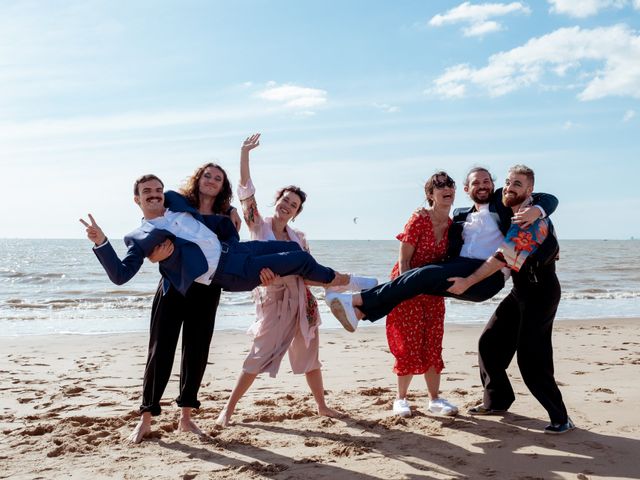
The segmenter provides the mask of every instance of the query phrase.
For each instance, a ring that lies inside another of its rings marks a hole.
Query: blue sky
[[[537,172],[536,190],[557,194],[561,204],[553,218],[561,238],[640,238],[640,131],[640,0],[562,0],[529,2],[321,1],[14,1],[0,0],[0,237],[79,238],[85,234],[77,219],[91,211],[109,236],[119,237],[135,227],[141,215],[132,201],[131,184],[139,174],[154,172],[173,189],[201,163],[217,160],[237,182],[239,147],[246,135],[262,131],[262,145],[253,154],[252,168],[262,210],[269,213],[273,192],[283,184],[299,184],[310,196],[296,225],[314,239],[393,239],[414,208],[423,205],[422,182],[438,169],[445,169],[460,183],[471,165],[489,166],[501,184],[508,166],[524,162]],[[460,185],[455,206],[469,203]]]

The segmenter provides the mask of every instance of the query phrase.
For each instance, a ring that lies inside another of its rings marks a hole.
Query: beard
[[[488,190],[474,191],[473,194],[469,196],[473,202],[479,204],[486,204],[490,202],[493,193],[493,189],[486,189]],[[483,195],[481,198],[479,194]]]
[[[502,203],[507,207],[511,207],[522,204],[529,197],[526,194],[513,196],[507,196],[503,190]]]

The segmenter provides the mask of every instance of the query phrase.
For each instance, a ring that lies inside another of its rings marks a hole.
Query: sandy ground
[[[201,391],[203,406],[194,419],[207,435],[202,437],[177,431],[178,410],[172,400],[177,394],[177,365],[165,395],[163,414],[154,420],[152,436],[137,446],[122,443],[137,422],[142,375],[146,356],[147,335],[0,337],[0,478],[25,479],[79,478],[158,479],[258,478],[439,479],[447,478],[548,479],[640,478],[640,319],[606,320],[557,322],[554,337],[557,378],[572,418],[580,429],[560,437],[542,434],[548,416],[523,385],[515,364],[510,369],[518,397],[510,412],[500,417],[471,417],[464,411],[481,400],[476,351],[480,327],[450,327],[446,329],[442,395],[457,404],[462,412],[455,419],[429,416],[423,378],[413,379],[412,418],[398,419],[390,412],[395,394],[395,379],[383,327],[365,328],[353,334],[341,331],[323,331],[321,352],[328,403],[349,415],[340,421],[318,416],[303,376],[291,375],[286,358],[277,379],[261,376],[238,406],[233,425],[223,431],[215,428],[214,422],[233,386],[251,339],[238,331],[215,333],[209,365]]]

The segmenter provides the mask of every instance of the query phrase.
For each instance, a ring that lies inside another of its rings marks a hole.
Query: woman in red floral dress
[[[439,396],[440,375],[444,365],[442,358],[443,327],[445,311],[444,298],[426,295],[420,295],[398,305],[387,317],[386,328],[389,347],[396,359],[394,370],[398,377],[398,390],[393,409],[395,414],[405,417],[411,416],[410,406],[406,398],[410,383],[414,375],[424,375],[430,399],[428,410],[432,413],[440,415],[456,415],[459,409]],[[449,213],[455,198],[455,183],[446,172],[440,171],[431,176],[425,184],[426,199],[429,206],[414,212],[406,224],[403,232],[396,237],[401,243],[398,261],[393,268],[391,276],[392,279],[411,269],[443,260],[446,254],[448,245],[448,230],[451,223]]]

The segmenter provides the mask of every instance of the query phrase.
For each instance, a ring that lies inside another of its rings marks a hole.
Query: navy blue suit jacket
[[[470,207],[454,209],[453,222],[449,230],[449,238],[448,257],[454,257],[459,256],[464,241],[462,236],[463,226],[469,214],[476,211],[475,206]],[[503,188],[496,189],[490,199],[489,206],[489,210],[496,218],[500,230],[505,237],[511,225],[511,219],[513,212],[511,208],[505,206],[502,202],[502,194]],[[548,217],[556,210],[559,202],[557,198],[553,195],[545,193],[533,193],[533,204],[543,208]]]
[[[174,243],[174,251],[171,256],[159,263],[160,274],[184,295],[195,279],[207,271],[208,263],[202,251],[196,244],[177,237],[170,232],[146,223],[125,236],[124,240],[128,250],[122,261],[117,255],[110,242],[93,250],[113,284],[121,285],[129,281],[139,270],[146,256],[150,254],[153,248],[168,238]],[[220,215],[202,215],[179,193],[168,190],[165,194],[165,206],[175,212],[187,212],[214,232],[220,241],[229,242],[239,241],[239,235],[232,222],[228,217]],[[165,280],[164,289],[165,293],[169,285]]]

